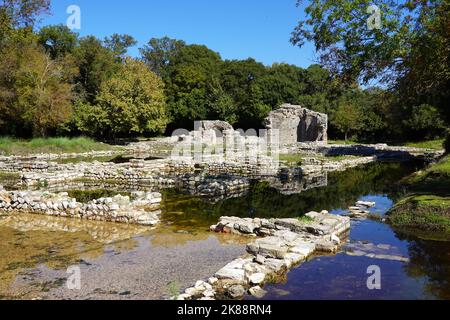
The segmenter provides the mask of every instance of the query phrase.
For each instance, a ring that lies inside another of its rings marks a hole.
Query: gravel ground
[[[1,292],[0,298],[12,299],[48,299],[52,300],[65,299],[98,299],[102,300],[119,299],[153,300],[170,298],[174,291],[179,291],[192,286],[198,280],[207,279],[230,261],[245,253],[245,239],[228,235],[218,235],[205,232],[190,234],[176,233],[171,230],[157,229],[151,233],[105,246],[92,252],[87,251],[80,255],[80,248],[72,245],[68,248],[82,258],[77,263],[81,272],[81,290],[68,290],[67,283],[68,274],[66,267],[62,268],[48,267],[48,263],[39,263],[30,268],[25,268],[19,271],[6,291]],[[47,242],[51,243],[53,239],[49,238]]]

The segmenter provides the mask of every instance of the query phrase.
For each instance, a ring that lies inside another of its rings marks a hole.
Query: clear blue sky
[[[146,43],[150,38],[168,36],[172,38],[184,40],[190,44],[203,44],[215,51],[220,53],[224,59],[243,59],[251,57],[267,65],[277,62],[284,62],[306,67],[315,62],[315,53],[313,45],[309,44],[302,49],[293,46],[289,41],[290,35],[299,19],[304,15],[303,8],[296,7],[296,0],[52,0],[52,15],[44,18],[41,25],[66,23],[68,16],[66,10],[69,5],[78,5],[81,9],[81,30],[76,31],[82,35],[94,35],[100,38],[116,33],[132,35],[138,42],[138,46],[130,50],[130,55],[138,56],[137,48]]]

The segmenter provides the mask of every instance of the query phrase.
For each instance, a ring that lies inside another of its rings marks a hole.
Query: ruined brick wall
[[[268,118],[266,118],[265,123],[267,129],[272,130],[276,129],[279,130],[279,139],[282,144],[294,144],[298,142],[327,142],[328,117],[327,115],[309,110],[300,106],[285,104],[278,109],[270,113]]]

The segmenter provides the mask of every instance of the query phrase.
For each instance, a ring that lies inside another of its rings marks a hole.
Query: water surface
[[[212,202],[186,193],[182,190],[160,190],[163,194],[161,224],[155,229],[110,223],[28,215],[0,218],[0,298],[87,299],[151,299],[168,298],[175,289],[183,290],[199,279],[206,279],[228,262],[244,253],[247,238],[209,233],[208,228],[222,216],[257,217],[267,218],[280,217],[298,217],[312,210],[327,210],[339,215],[359,199],[375,201],[377,205],[372,211],[383,216],[403,193],[395,186],[399,180],[421,167],[418,163],[376,163],[342,172],[325,173],[312,180],[302,179],[283,181],[261,180],[252,182],[249,191],[242,197]],[[366,220],[352,222],[350,243],[381,245],[390,254],[408,258],[409,262],[374,259],[364,256],[351,256],[343,252],[333,256],[314,258],[288,273],[284,283],[268,285],[266,298],[281,299],[450,299],[450,243],[423,240],[396,232],[381,222]],[[110,196],[130,193],[136,189],[91,183],[80,189],[80,184],[68,185],[56,191],[69,191],[72,195],[88,201],[98,196]],[[70,291],[66,289],[67,266],[81,265],[84,284],[81,291]],[[367,290],[367,268],[371,265],[378,265],[382,272],[382,290]],[[155,191],[155,189],[142,187],[138,190]]]

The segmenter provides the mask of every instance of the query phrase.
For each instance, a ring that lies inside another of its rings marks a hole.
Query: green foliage
[[[27,155],[43,153],[77,153],[93,151],[108,150],[112,149],[112,146],[97,142],[91,139],[83,137],[75,138],[35,138],[31,140],[21,140],[16,138],[6,137],[0,137],[0,153],[7,155]]]
[[[12,27],[16,28],[19,27],[33,27],[33,26],[40,15],[44,13],[48,13],[50,8],[50,0],[4,0],[0,2],[0,16],[4,15],[3,19],[8,20]]]
[[[0,9],[0,134],[25,135],[84,134],[103,136],[112,135],[120,136],[159,133],[168,124],[169,129],[183,128],[190,129],[195,120],[215,119],[224,120],[244,129],[261,127],[264,118],[283,103],[299,104],[310,109],[329,114],[329,136],[333,138],[351,135],[359,141],[404,140],[433,139],[441,137],[450,120],[448,107],[450,72],[448,66],[449,31],[448,1],[427,1],[398,3],[391,0],[383,0],[377,3],[383,16],[381,30],[367,28],[367,7],[372,3],[368,0],[348,2],[343,1],[315,0],[309,3],[306,10],[306,19],[300,22],[293,35],[292,42],[301,46],[305,40],[314,41],[321,57],[321,65],[312,65],[306,69],[283,63],[266,66],[252,59],[223,61],[219,54],[202,45],[187,45],[184,41],[167,38],[152,39],[140,50],[142,62],[164,81],[163,97],[157,97],[166,101],[166,111],[162,112],[163,107],[150,108],[137,117],[136,106],[152,104],[138,100],[127,82],[138,83],[130,78],[122,79],[128,48],[137,44],[131,35],[113,34],[102,41],[93,36],[81,38],[63,25],[47,26],[34,33],[33,26],[41,13],[48,12],[49,0],[10,0],[1,2]],[[369,88],[364,90],[356,83],[370,80],[385,82],[386,89]],[[119,110],[120,119],[112,114]],[[47,63],[49,72],[43,73]],[[71,121],[67,121],[73,110]]]
[[[450,112],[448,107],[450,74],[448,48],[450,44],[449,19],[450,1],[404,1],[382,0],[375,3],[369,0],[353,1],[313,0],[306,5],[306,17],[299,22],[292,35],[292,43],[301,47],[308,41],[313,41],[321,58],[321,64],[327,68],[344,83],[352,85],[356,82],[368,83],[372,80],[385,84],[391,94],[384,95],[384,102],[379,105],[377,112],[385,126],[386,137],[403,136],[423,138],[442,134],[443,120],[448,125],[450,118]],[[381,14],[381,23],[379,28],[369,28],[368,22],[371,18],[367,10],[373,4],[377,5]],[[378,119],[374,124],[380,128]]]
[[[157,134],[163,132],[167,124],[166,107],[165,102],[163,82],[152,72],[142,62],[127,58],[116,74],[102,84],[95,105],[83,104],[79,104],[76,113],[76,117],[74,121],[80,131],[90,135],[113,136],[146,135]]]
[[[208,118],[210,111],[208,107],[212,104],[209,97],[214,96],[217,100],[217,92],[220,92],[220,87],[213,88],[213,85],[217,83],[219,69],[221,62],[220,56],[216,53],[204,46],[196,45],[191,45],[177,48],[166,71],[168,78],[166,78],[166,92],[169,114],[172,121],[172,125],[177,128],[188,128],[192,127],[194,121]],[[218,100],[223,103],[222,97]],[[218,108],[210,113],[217,112]]]
[[[333,115],[333,122],[337,129],[345,135],[345,141],[349,140],[348,139],[348,134],[356,131],[362,128],[363,122],[361,121],[363,115],[361,110],[358,105],[351,104],[351,102],[343,100],[345,101],[340,102],[338,108]]]
[[[450,154],[450,129],[449,131],[448,129],[447,134],[445,141],[444,140],[443,146],[445,150],[446,154]]]
[[[442,197],[431,195],[414,195],[406,198],[397,203],[390,212],[388,218],[389,223],[395,227],[405,229],[415,229],[427,231],[435,231],[447,233],[450,233],[450,197]]]
[[[412,131],[416,131],[421,137],[430,138],[438,135],[442,133],[445,127],[445,124],[439,111],[434,107],[427,104],[423,104],[419,106],[414,106],[412,109],[411,117],[404,121],[405,125]]]
[[[12,132],[17,133],[22,125],[22,133],[27,132],[23,128],[30,128],[34,136],[44,136],[53,131],[63,122],[69,118],[71,113],[72,85],[72,80],[77,71],[71,58],[56,60],[51,59],[36,42],[33,36],[14,42],[0,53],[1,57],[9,64],[0,68],[0,86],[5,91],[0,97],[0,108],[2,112],[0,119],[3,123],[11,123],[16,124],[18,128],[6,128]]]
[[[411,142],[405,143],[405,146],[419,148],[430,149],[437,150],[441,150],[445,147],[444,146],[445,139],[438,139],[436,140],[432,140],[417,142]]]
[[[90,103],[94,102],[99,91],[102,83],[107,80],[116,72],[119,67],[114,52],[105,47],[101,41],[91,35],[80,40],[78,46],[74,51],[74,55],[79,71],[79,75],[76,79],[76,90],[81,100]]]
[[[144,47],[139,49],[143,60],[153,72],[160,76],[165,80],[167,79],[168,75],[168,69],[171,63],[173,58],[177,55],[180,49],[187,45],[184,41],[171,39],[167,37],[160,38],[162,39],[152,38]]]
[[[68,54],[73,52],[78,43],[78,35],[70,30],[67,26],[63,25],[56,25],[54,26],[48,26],[41,28],[38,34],[38,42],[41,46],[45,48],[46,52],[54,59],[63,57]]]
[[[122,59],[124,58],[128,50],[128,48],[133,46],[137,44],[137,42],[132,36],[124,34],[125,35],[118,34],[114,34],[110,37],[105,38],[104,43],[105,43],[105,47],[112,51],[117,58]]]

